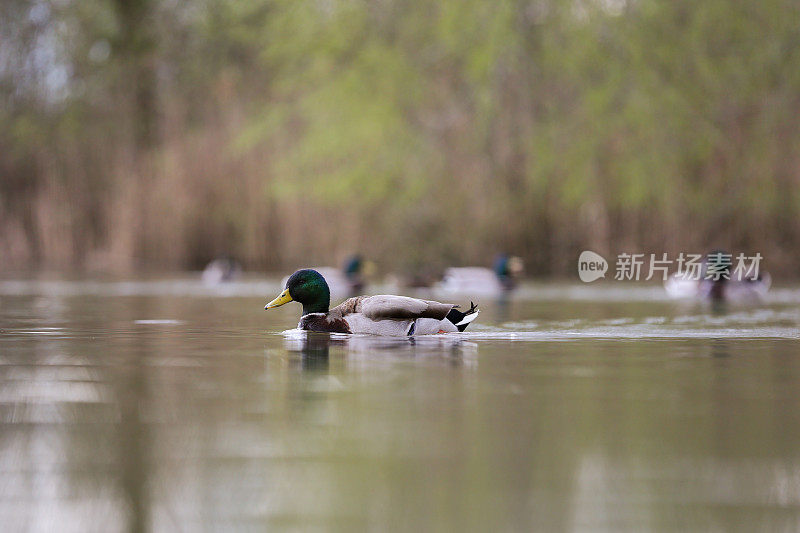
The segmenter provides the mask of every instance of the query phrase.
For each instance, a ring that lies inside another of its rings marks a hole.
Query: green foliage
[[[800,241],[800,127],[796,119],[800,106],[800,6],[785,0],[629,1],[505,0],[384,1],[328,0],[197,0],[190,2],[92,0],[51,3],[6,2],[2,8],[5,51],[0,69],[2,140],[10,149],[0,160],[5,171],[0,194],[58,208],[49,183],[66,179],[65,194],[89,210],[70,210],[72,249],[98,249],[160,265],[192,265],[225,249],[259,265],[274,266],[314,259],[331,261],[353,249],[411,265],[488,260],[500,248],[527,257],[541,272],[560,273],[572,255],[584,247],[612,251],[620,246],[701,251],[710,245],[779,251]],[[24,228],[22,237],[0,239],[8,251],[14,242],[46,241],[49,230],[6,207],[3,220]],[[325,220],[315,239],[307,239],[309,211]],[[102,227],[100,241],[79,246],[87,227]],[[26,179],[43,185],[19,193]],[[131,192],[140,204],[126,212]],[[179,237],[160,229],[167,220]]]

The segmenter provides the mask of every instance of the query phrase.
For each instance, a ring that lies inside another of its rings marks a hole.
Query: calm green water
[[[483,313],[467,334],[409,340],[294,333],[299,305],[266,312],[262,306],[277,293],[277,283],[246,282],[215,289],[184,279],[152,282],[0,282],[0,520],[3,531],[263,531],[268,530],[493,531],[798,531],[800,522],[800,290],[776,290],[762,306],[715,310],[665,301],[659,289],[623,285],[528,287],[506,306],[482,298]]]

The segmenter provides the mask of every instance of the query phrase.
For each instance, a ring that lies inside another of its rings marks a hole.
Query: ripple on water
[[[601,320],[575,319],[555,321],[520,321],[505,323],[498,327],[484,327],[462,334],[471,339],[517,340],[543,341],[593,338],[626,339],[737,338],[769,338],[800,339],[800,309],[777,309],[760,308],[719,315],[707,313],[672,316],[621,317]]]
[[[654,327],[646,324],[641,327],[589,327],[575,331],[555,330],[525,331],[511,331],[500,329],[461,333],[465,338],[473,340],[540,341],[598,339],[700,339],[704,338],[759,339],[777,338],[782,339],[800,339],[800,331],[796,328],[778,328],[774,327],[754,328],[708,328],[692,329],[661,327]]]

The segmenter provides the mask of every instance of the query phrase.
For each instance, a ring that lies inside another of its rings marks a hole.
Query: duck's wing
[[[402,296],[390,295],[377,295],[351,299],[357,301],[353,311],[361,313],[368,318],[373,320],[390,319],[403,319],[432,318],[442,320],[454,306],[450,304]]]
[[[347,324],[350,332],[356,334],[364,334],[395,337],[400,336],[408,336],[415,321],[408,319],[402,319],[392,320],[390,319],[376,320],[369,318],[361,313],[352,313],[345,316],[343,319]]]

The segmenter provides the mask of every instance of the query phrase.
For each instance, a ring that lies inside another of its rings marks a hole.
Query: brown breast
[[[301,317],[298,327],[303,330],[314,331],[340,333],[351,333],[349,326],[345,320],[339,314],[329,315],[325,315],[321,313],[313,313]]]

